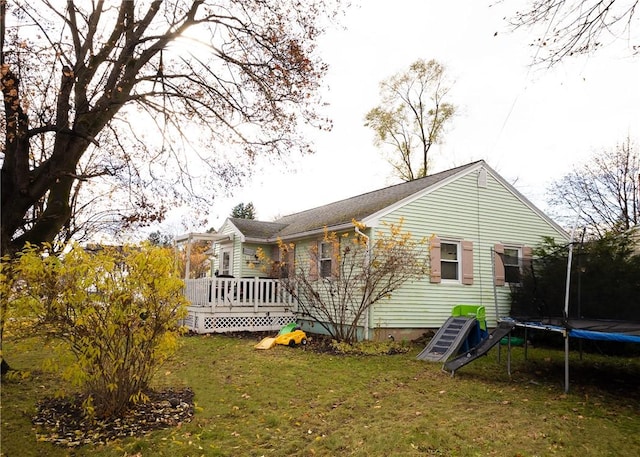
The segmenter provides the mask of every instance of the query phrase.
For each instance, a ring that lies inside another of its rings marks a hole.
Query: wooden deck
[[[191,304],[188,309],[188,314],[183,323],[190,330],[196,333],[217,333],[241,331],[277,331],[287,324],[296,320],[296,305],[294,300],[278,280],[262,278],[227,278],[211,277],[185,280],[185,295]]]

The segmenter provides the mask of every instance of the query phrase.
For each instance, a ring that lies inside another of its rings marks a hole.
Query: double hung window
[[[505,247],[504,252],[503,260],[505,276],[505,282],[510,283],[519,283],[521,279],[521,249],[517,248]]]
[[[441,275],[442,280],[449,280],[458,281],[460,277],[460,243],[446,242],[442,241],[440,247]]]
[[[319,252],[319,265],[320,277],[324,278],[328,278],[332,276],[332,268],[333,248],[333,244],[329,242],[321,242]]]

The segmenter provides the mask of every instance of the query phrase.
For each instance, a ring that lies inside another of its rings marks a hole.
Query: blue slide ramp
[[[476,318],[471,317],[451,316],[436,333],[430,342],[420,354],[418,354],[417,359],[435,362],[439,362],[446,361],[450,356],[458,353],[467,339],[467,337],[477,322]]]
[[[501,339],[509,334],[515,326],[515,322],[509,321],[500,321],[497,327],[489,334],[488,338],[484,339],[476,346],[444,364],[444,369],[454,374],[456,370],[478,358],[486,354],[491,348],[499,343]]]

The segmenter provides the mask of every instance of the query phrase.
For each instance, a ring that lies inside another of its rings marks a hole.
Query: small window
[[[505,282],[510,283],[519,283],[521,280],[521,256],[519,248],[511,248],[505,247],[503,260],[505,272]]]
[[[442,280],[459,280],[459,264],[460,266],[459,257],[460,259],[459,250],[459,243],[441,242],[441,276]]]
[[[228,249],[222,252],[220,274],[225,275],[230,275],[231,273],[231,253]]]
[[[332,273],[332,259],[333,247],[332,243],[326,242],[321,242],[320,247],[319,263],[320,277],[324,278],[331,277]]]

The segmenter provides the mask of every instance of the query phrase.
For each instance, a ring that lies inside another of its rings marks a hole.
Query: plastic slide
[[[451,372],[453,374],[461,367],[486,354],[491,348],[499,343],[501,339],[510,333],[515,326],[515,323],[511,321],[500,321],[497,327],[490,333],[489,337],[480,342],[481,343],[470,350],[463,353],[457,357],[449,361],[444,364],[444,369]]]
[[[256,346],[255,344],[255,349],[270,349],[275,346],[276,342],[276,337],[265,337],[264,339],[260,341]]]
[[[276,344],[287,345],[293,347],[299,344],[306,344],[306,335],[303,331],[299,329],[295,323],[289,323],[281,329],[276,337],[266,337],[253,347],[256,349],[272,349]]]

